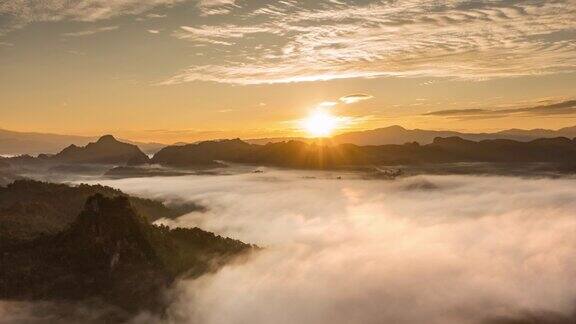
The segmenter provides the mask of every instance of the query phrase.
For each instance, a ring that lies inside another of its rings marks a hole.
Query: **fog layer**
[[[351,179],[338,180],[335,175],[320,173],[272,171],[263,174],[135,179],[108,181],[104,183],[131,193],[151,197],[199,202],[209,208],[209,212],[188,214],[174,221],[162,221],[171,226],[195,226],[266,247],[246,262],[228,266],[215,274],[179,284],[168,321],[211,324],[240,323],[476,323],[501,318],[548,312],[570,315],[576,303],[576,187],[572,179],[526,179],[506,177],[435,176],[406,178],[394,181],[375,181]]]

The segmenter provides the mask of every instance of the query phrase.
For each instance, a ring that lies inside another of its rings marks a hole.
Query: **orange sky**
[[[557,128],[576,125],[576,105],[570,105],[576,86],[576,4],[572,1],[482,1],[472,2],[453,0],[440,3],[418,0],[395,2],[322,0],[313,2],[256,0],[161,0],[83,1],[84,6],[61,0],[47,0],[41,5],[36,2],[16,2],[0,5],[0,129],[91,135],[113,133],[124,138],[168,143],[212,138],[297,136],[306,135],[297,123],[323,102],[334,102],[329,111],[344,120],[339,131],[375,128],[398,124],[408,128],[445,129],[469,131],[491,131],[509,128]],[[346,100],[342,98],[361,95],[362,100]]]

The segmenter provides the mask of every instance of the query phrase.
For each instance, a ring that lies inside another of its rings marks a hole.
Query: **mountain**
[[[9,242],[30,240],[41,235],[54,234],[63,230],[70,225],[81,211],[88,197],[98,194],[108,197],[126,197],[136,212],[144,218],[151,222],[161,218],[174,218],[190,212],[205,210],[202,206],[188,203],[184,204],[167,206],[161,202],[157,201],[129,196],[118,190],[108,187],[97,185],[81,185],[73,187],[62,184],[47,183],[29,180],[18,180],[4,187],[0,187],[0,246]]]
[[[54,154],[71,145],[84,146],[91,142],[96,141],[97,137],[52,134],[28,132],[18,132],[0,129],[0,155],[20,155],[24,154],[35,155],[44,153],[49,154]],[[136,145],[143,151],[148,154],[155,153],[166,145],[158,143],[145,143],[122,140],[124,142]]]
[[[544,138],[565,137],[572,138],[576,137],[576,126],[564,128],[557,130],[537,129],[529,130],[513,129],[505,130],[493,133],[465,133],[453,131],[443,131],[414,129],[410,130],[397,125],[383,128],[363,131],[349,132],[331,137],[332,142],[338,144],[373,145],[402,144],[412,142],[417,142],[423,145],[432,143],[436,137],[458,137],[469,140],[475,141],[479,141],[491,139],[510,139],[518,141],[529,141],[540,138]],[[269,143],[275,143],[295,140],[310,143],[315,139],[292,137],[286,138],[271,138],[255,139],[245,140],[249,143],[263,145]]]
[[[336,143],[342,144],[369,145],[400,144],[411,142],[417,142],[421,144],[429,144],[437,137],[449,137],[456,136],[467,139],[474,140],[480,140],[489,138],[489,134],[468,134],[451,131],[443,131],[423,130],[419,129],[409,130],[399,126],[392,126],[388,127],[365,131],[351,132],[335,136],[331,139]]]
[[[138,313],[144,310],[161,314],[166,306],[165,290],[179,277],[197,277],[222,265],[233,257],[251,250],[253,246],[197,229],[172,229],[152,225],[139,215],[125,196],[110,198],[97,194],[88,198],[81,211],[70,226],[57,234],[42,236],[31,241],[0,246],[0,298],[16,301],[66,301],[91,303],[98,302],[117,307],[116,316],[120,317]],[[119,318],[102,322],[125,322]]]
[[[313,138],[297,137],[277,137],[273,138],[266,138],[250,139],[246,139],[244,140],[245,142],[250,144],[265,145],[270,143],[274,143],[292,141],[309,142],[313,142],[314,140]]]
[[[231,140],[209,141],[193,144],[189,144],[181,146],[171,146],[164,148],[154,155],[150,162],[167,166],[186,167],[214,167],[221,166],[220,160],[233,161],[239,159],[243,156],[250,154],[253,150],[253,145],[247,143],[239,139]]]
[[[166,148],[157,153],[152,160],[156,163],[167,165],[188,166],[195,166],[201,163],[208,165],[222,161],[255,165],[262,165],[293,168],[324,169],[361,166],[430,164],[466,162],[525,163],[546,162],[572,165],[576,159],[576,141],[564,137],[554,138],[546,138],[525,142],[504,139],[473,141],[457,137],[437,137],[431,144],[421,145],[416,142],[399,145],[395,144],[374,146],[361,146],[350,144],[333,144],[330,140],[307,143],[296,141],[273,143],[262,145],[249,144],[238,140],[221,141]]]
[[[562,128],[558,130],[538,129],[527,130],[517,129],[512,129],[501,131],[494,134],[499,135],[527,139],[546,138],[560,137],[575,138],[576,136],[576,126],[570,127]]]
[[[421,144],[429,144],[437,137],[444,137],[457,136],[465,139],[477,141],[488,139],[511,139],[519,141],[528,141],[540,138],[566,137],[571,138],[576,137],[576,126],[563,128],[558,130],[536,129],[530,130],[512,129],[491,133],[466,133],[451,131],[441,131],[416,129],[410,130],[397,125],[373,130],[350,132],[334,136],[333,142],[343,144],[369,145],[402,144],[415,141]],[[18,155],[27,154],[31,155],[46,154],[54,154],[71,145],[84,146],[98,139],[95,137],[17,132],[0,129],[0,155]],[[288,141],[296,141],[311,142],[315,140],[302,137],[283,137],[277,138],[248,139],[244,141],[251,144],[264,145],[268,143],[274,143]],[[146,154],[154,154],[168,145],[157,143],[144,143],[120,139],[121,142],[136,145]],[[183,146],[189,143],[176,143],[171,146]]]
[[[54,156],[49,157],[49,159],[60,162],[67,163],[96,164],[110,164],[133,165],[144,164],[148,162],[148,157],[135,145],[120,142],[111,135],[104,135],[94,143],[90,143],[83,147],[79,147],[73,144],[69,146]]]

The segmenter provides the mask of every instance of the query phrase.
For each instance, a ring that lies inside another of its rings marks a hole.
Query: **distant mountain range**
[[[576,137],[576,126],[563,128],[558,130],[540,129],[525,130],[519,129],[512,129],[491,133],[468,133],[452,131],[442,131],[415,129],[409,130],[398,125],[370,130],[350,132],[335,136],[331,138],[333,143],[341,144],[370,145],[401,144],[412,142],[417,142],[424,145],[432,143],[435,137],[451,137],[456,136],[464,139],[476,141],[488,139],[510,139],[520,141],[528,141],[540,138],[567,137],[572,138]],[[26,154],[35,155],[43,153],[54,154],[59,152],[70,145],[83,146],[98,139],[97,137],[91,137],[37,133],[29,133],[9,131],[0,129],[0,155],[11,155]],[[313,143],[314,139],[299,137],[278,137],[274,138],[246,139],[245,141],[252,144],[266,144],[294,140]],[[158,143],[143,143],[120,139],[123,142],[136,145],[146,154],[151,155],[169,145]],[[181,146],[189,143],[176,143],[172,145]]]
[[[330,139],[333,143],[340,144],[371,145],[402,144],[413,142],[417,142],[423,145],[432,143],[436,137],[458,137],[469,140],[476,141],[491,139],[507,139],[519,141],[529,141],[540,138],[546,138],[563,137],[572,138],[576,137],[576,126],[563,128],[558,130],[540,129],[525,130],[519,129],[512,129],[491,133],[467,133],[452,131],[442,131],[415,129],[411,130],[396,125],[394,126],[363,131],[350,132],[334,136]],[[275,143],[290,140],[294,140],[310,142],[315,140],[307,138],[292,137],[290,138],[274,138],[250,139],[245,141],[252,144],[260,144]]]
[[[54,154],[73,144],[79,146],[83,146],[98,139],[98,137],[92,137],[69,135],[48,134],[44,133],[18,132],[0,129],[0,155],[13,155],[26,154],[35,155],[44,153],[49,154]],[[121,140],[124,142],[137,145],[141,150],[147,154],[153,154],[162,148],[167,145],[156,143],[148,143],[134,142],[126,140]]]
[[[137,146],[117,141],[114,137],[108,135],[83,147],[72,145],[55,155],[40,155],[36,158],[28,156],[14,157],[0,160],[5,168],[12,169],[60,170],[57,172],[76,172],[86,165],[116,166],[125,167],[130,166],[142,171],[149,169],[149,164],[188,169],[224,167],[225,163],[235,163],[259,166],[267,166],[310,169],[334,169],[338,168],[437,164],[468,162],[517,163],[555,163],[572,170],[576,163],[576,140],[565,137],[541,138],[525,142],[507,139],[487,139],[475,141],[456,136],[435,138],[432,143],[422,145],[417,142],[410,142],[403,144],[369,145],[335,144],[329,139],[308,143],[300,141],[287,141],[262,145],[249,143],[239,139],[201,142],[200,143],[165,147],[149,159]]]

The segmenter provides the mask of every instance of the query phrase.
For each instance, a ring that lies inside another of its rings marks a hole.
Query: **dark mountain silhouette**
[[[200,163],[210,164],[220,160],[229,162],[286,167],[319,169],[374,165],[403,165],[468,162],[520,163],[549,162],[572,165],[576,158],[576,141],[564,137],[534,140],[529,142],[499,139],[475,142],[458,137],[435,138],[432,144],[422,145],[415,142],[400,145],[360,146],[349,144],[332,144],[329,140],[310,143],[293,141],[261,145],[249,144],[238,140],[222,141],[175,147],[169,147],[161,150],[151,161],[167,165],[194,166]]]
[[[467,133],[452,131],[442,131],[415,129],[409,130],[397,125],[373,130],[350,132],[334,136],[333,141],[340,144],[371,145],[400,144],[417,141],[421,144],[429,144],[437,137],[446,137],[457,136],[465,139],[477,141],[488,139],[511,139],[519,141],[528,141],[540,138],[566,137],[571,138],[576,137],[576,126],[563,128],[558,130],[536,129],[530,130],[512,129],[491,133]],[[73,144],[77,146],[84,146],[98,139],[94,137],[90,137],[52,134],[15,132],[0,129],[0,154],[24,155],[23,154],[35,155],[43,153],[54,154]],[[313,142],[314,140],[301,137],[281,137],[276,138],[246,139],[246,143],[263,145],[278,142],[293,141]],[[126,140],[119,141],[136,145],[146,154],[154,154],[168,145],[157,143],[145,143]],[[187,143],[177,143],[172,146],[180,146],[187,145]]]
[[[238,139],[232,139],[234,140],[208,141],[195,144],[189,144],[181,146],[169,146],[157,152],[151,160],[152,163],[156,163],[168,166],[186,167],[203,166],[221,166],[220,160],[232,161],[240,159],[244,156],[249,155],[253,150],[252,145]]]
[[[56,184],[27,180],[18,180],[5,187],[0,187],[0,245],[12,242],[30,240],[40,235],[53,234],[63,230],[72,223],[82,209],[87,198],[96,194],[100,194],[106,197],[126,197],[139,215],[151,222],[161,218],[174,218],[192,211],[202,211],[203,207],[189,203],[167,206],[158,201],[128,196],[121,191],[108,187],[97,185],[87,185],[83,184],[75,187],[71,187],[63,184]]]
[[[26,132],[18,132],[0,129],[0,154],[4,154],[21,155],[25,154],[34,155],[45,153],[50,154],[54,154],[73,144],[79,146],[84,146],[91,142],[97,141],[97,137],[66,135]],[[143,151],[148,154],[155,153],[166,145],[158,143],[148,143],[136,142],[125,140],[120,141],[137,145]]]
[[[51,169],[57,168],[64,172],[70,171],[72,172],[77,171],[80,165],[140,165],[148,163],[149,159],[136,145],[121,142],[117,140],[111,135],[104,135],[95,142],[89,143],[85,146],[80,147],[73,144],[67,147],[55,155],[41,154],[37,157],[33,157],[29,155],[21,155],[5,159],[3,160],[15,168],[27,167]]]
[[[83,147],[79,147],[75,145],[71,145],[48,159],[64,163],[102,164],[123,164],[135,165],[147,163],[149,159],[136,145],[129,144],[117,141],[112,135],[104,135],[96,142],[90,143]]]
[[[151,225],[135,211],[128,198],[124,196],[109,198],[97,194],[88,198],[82,210],[72,224],[60,233],[41,237],[27,242],[0,246],[0,298],[9,300],[40,301],[60,300],[79,301],[98,301],[118,307],[127,314],[148,310],[154,312],[162,312],[165,305],[164,291],[178,277],[195,277],[214,269],[241,253],[249,251],[252,247],[239,241],[220,237],[198,229],[173,229]],[[121,322],[117,317],[113,322]]]

